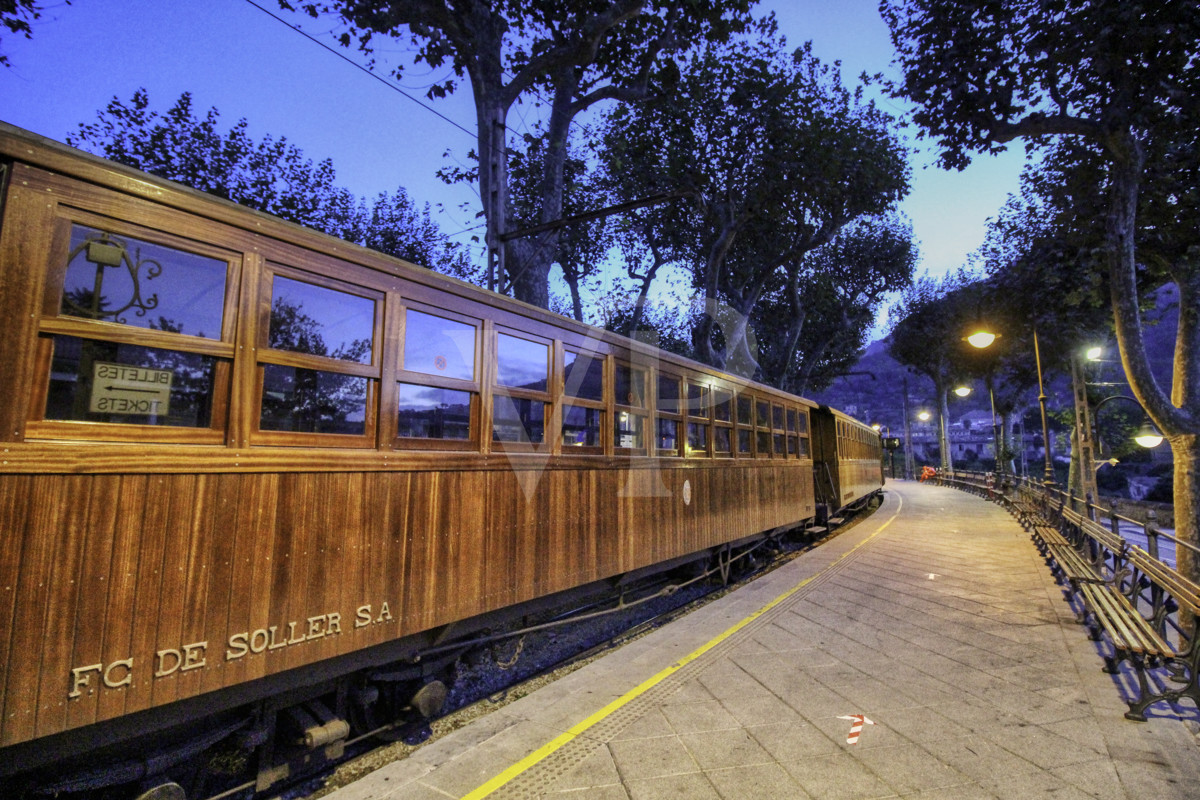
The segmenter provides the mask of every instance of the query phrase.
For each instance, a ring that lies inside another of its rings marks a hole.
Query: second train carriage
[[[388,675],[427,679],[419,653],[489,625],[505,611],[809,520],[820,503],[835,509],[879,490],[882,473],[845,465],[846,456],[870,460],[869,428],[806,401],[1,125],[5,177],[0,248],[0,306],[7,322],[0,351],[0,638],[0,780],[109,749],[121,768],[125,742],[149,735],[178,755],[231,737],[252,751],[274,741],[285,715],[314,749],[337,747],[347,734],[344,706],[370,706]],[[840,481],[830,494],[814,483],[814,450],[819,469]],[[288,768],[265,761],[256,767],[264,786]],[[154,764],[136,762],[127,771],[144,784]],[[186,721],[190,738],[156,737]]]

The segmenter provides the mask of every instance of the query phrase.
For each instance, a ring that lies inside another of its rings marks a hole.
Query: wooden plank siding
[[[30,499],[0,504],[0,529],[11,535],[20,558],[3,563],[13,611],[0,696],[6,697],[0,743],[6,745],[220,689],[645,566],[799,520],[797,509],[813,508],[809,464],[798,462],[758,462],[726,469],[548,470],[532,482],[527,500],[514,472],[324,473],[193,475],[0,476],[0,497]],[[67,700],[74,687],[73,669],[128,659],[133,668],[116,667],[108,676],[114,683],[130,677],[128,685],[108,688],[103,671],[89,672],[79,698]],[[244,645],[266,648],[229,659],[231,635],[267,631]],[[372,624],[356,628],[357,608],[370,604]],[[691,483],[691,504],[682,502],[682,482]],[[329,632],[329,614],[338,614],[338,633]],[[375,623],[386,601],[390,618]]]
[[[0,748],[166,705],[379,646],[476,616],[809,519],[816,513],[808,419],[813,403],[401,262],[0,125],[0,155],[11,167],[0,228],[0,312],[8,324],[0,345],[0,534]],[[176,250],[226,266],[220,330],[210,336],[70,314],[61,303],[74,224]],[[74,340],[213,359],[206,419],[178,425],[61,411],[62,406],[87,407],[84,366],[55,367],[57,342]],[[361,361],[270,346],[273,273],[374,303],[369,352]],[[272,429],[264,421],[265,365],[366,380],[362,433]],[[403,362],[409,308],[475,327],[474,376],[427,375]],[[405,439],[398,430],[400,383],[414,381],[423,387],[467,392],[472,410],[467,440]],[[603,395],[574,401],[601,414],[600,445],[575,451],[563,441],[564,349],[588,353],[602,361]],[[801,420],[799,429],[716,418],[712,408],[660,411],[655,404],[659,369],[677,379],[679,389],[768,407]],[[497,342],[506,330],[545,341],[550,360],[544,388],[498,387]],[[493,397],[507,394],[547,403],[542,444],[493,442]],[[622,448],[613,443],[616,414],[629,413],[644,420],[642,447]],[[678,421],[679,455],[654,457],[655,424],[661,415]],[[645,396],[614,398],[618,362],[641,377]],[[705,426],[707,445],[687,450],[687,422]],[[732,453],[714,454],[714,432],[723,426],[733,440]],[[752,449],[738,453],[737,434],[749,433]],[[68,397],[50,419],[55,390]],[[878,489],[864,472],[862,492]]]

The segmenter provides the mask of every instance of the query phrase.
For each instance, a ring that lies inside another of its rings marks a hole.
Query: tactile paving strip
[[[724,640],[598,722],[585,731],[487,796],[499,800],[534,800],[540,797],[564,776],[595,752],[597,747],[610,741],[624,729],[658,706],[674,692],[738,645],[741,640],[765,626],[843,570],[859,556],[864,544],[883,530],[883,527],[805,583],[802,587]]]

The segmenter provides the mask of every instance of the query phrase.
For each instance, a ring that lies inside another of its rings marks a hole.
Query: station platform
[[[1151,706],[1148,723],[1124,719],[1130,676],[1105,675],[1098,647],[1078,624],[1026,532],[998,505],[953,489],[896,480],[887,485],[884,502],[874,514],[789,564],[574,672],[326,796],[335,800],[443,800],[447,798],[649,799],[950,798],[1129,798],[1163,800],[1200,797],[1200,716],[1193,707]]]

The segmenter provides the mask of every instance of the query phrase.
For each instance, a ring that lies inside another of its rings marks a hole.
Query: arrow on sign
[[[857,744],[861,732],[864,724],[869,725],[874,725],[875,723],[863,715],[852,715],[848,716],[839,716],[838,719],[850,720],[852,723],[849,734],[846,742],[851,745]]]

